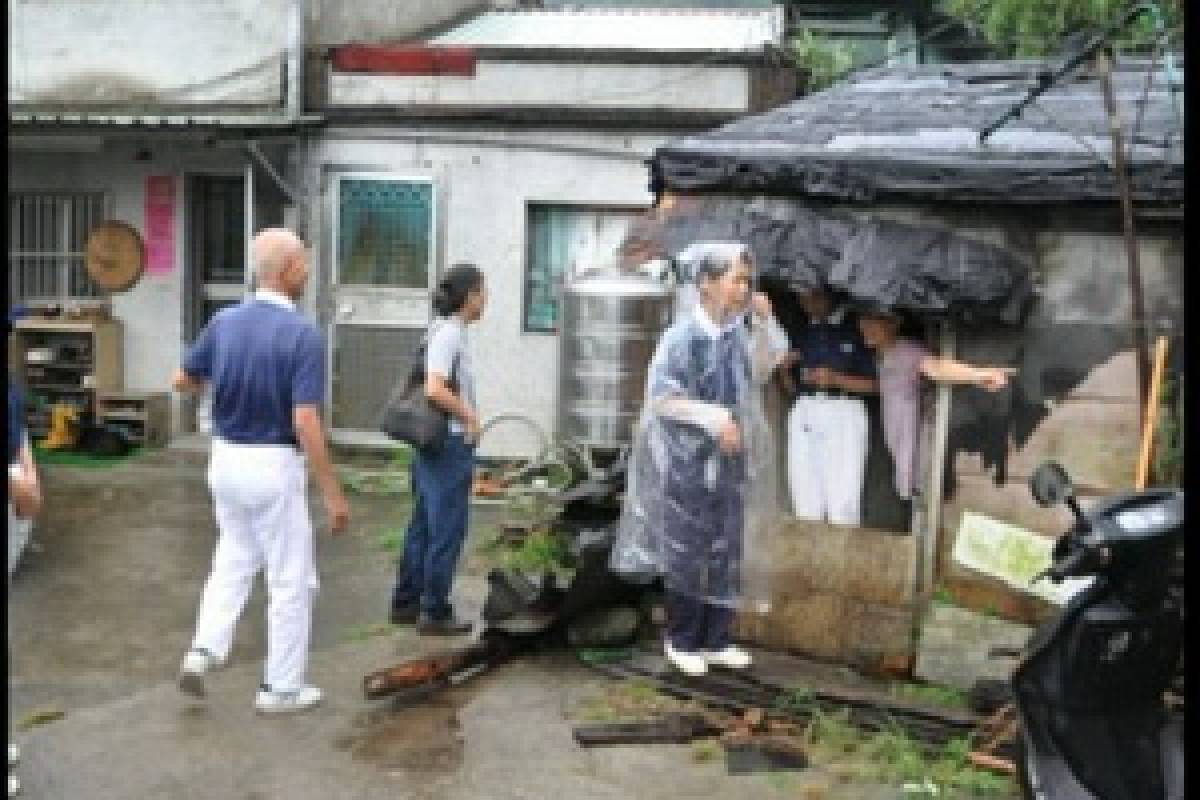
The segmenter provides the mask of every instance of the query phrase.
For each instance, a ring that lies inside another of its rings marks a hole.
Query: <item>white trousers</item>
[[[313,532],[307,506],[305,461],[300,452],[290,447],[230,444],[214,437],[208,475],[219,532],[211,569],[201,598],[193,647],[206,650],[223,660],[228,656],[235,629],[259,569],[265,569],[268,597],[267,620],[267,653],[264,682],[277,691],[291,691],[304,686],[311,622],[312,598],[319,584],[315,568]]]
[[[800,395],[788,415],[788,479],[793,511],[798,518],[857,527],[861,522],[861,502],[868,443],[868,420],[864,401],[851,397],[829,397],[817,395]]]

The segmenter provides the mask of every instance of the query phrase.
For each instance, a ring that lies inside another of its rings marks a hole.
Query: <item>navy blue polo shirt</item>
[[[10,465],[18,462],[19,453],[22,440],[24,423],[23,416],[23,401],[21,391],[9,374],[8,411],[8,461]]]
[[[810,321],[794,335],[793,349],[801,356],[791,369],[798,391],[819,390],[802,380],[803,371],[810,368],[825,367],[846,375],[865,378],[876,378],[877,372],[875,360],[867,347],[855,322],[840,308],[824,320]]]
[[[318,405],[323,401],[325,388],[325,359],[322,338],[317,328],[279,295],[259,292],[252,298],[217,313],[196,340],[184,359],[183,370],[189,376],[209,381],[212,393],[212,420],[215,436],[236,444],[293,445],[297,443],[293,422],[293,409],[300,405]]]

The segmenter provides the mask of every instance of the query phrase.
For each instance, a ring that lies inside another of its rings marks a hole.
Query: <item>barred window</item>
[[[103,221],[104,193],[66,193],[30,192],[9,194],[10,225],[9,288],[11,302],[30,304],[57,304],[65,301],[98,297],[100,292],[87,274],[84,266],[86,239],[92,227]]]

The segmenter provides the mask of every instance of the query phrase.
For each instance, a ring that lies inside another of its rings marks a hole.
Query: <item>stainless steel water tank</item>
[[[562,441],[592,449],[620,449],[632,443],[632,433],[643,399],[647,369],[658,339],[670,321],[672,294],[666,285],[643,274],[609,269],[587,272],[567,284],[562,291],[560,307],[559,344],[558,436]]]

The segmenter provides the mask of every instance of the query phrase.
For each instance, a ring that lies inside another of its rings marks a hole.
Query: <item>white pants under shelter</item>
[[[211,569],[201,599],[193,647],[206,650],[223,660],[228,656],[235,629],[259,569],[265,569],[267,592],[267,652],[264,682],[276,691],[296,690],[304,685],[310,634],[312,602],[318,583],[315,566],[313,532],[306,499],[306,465],[302,454],[293,447],[231,444],[214,437],[208,475],[219,533]]]
[[[815,395],[799,395],[788,417],[788,481],[794,514],[799,518],[857,527],[861,522],[861,503],[869,433],[865,402],[855,397]]]

